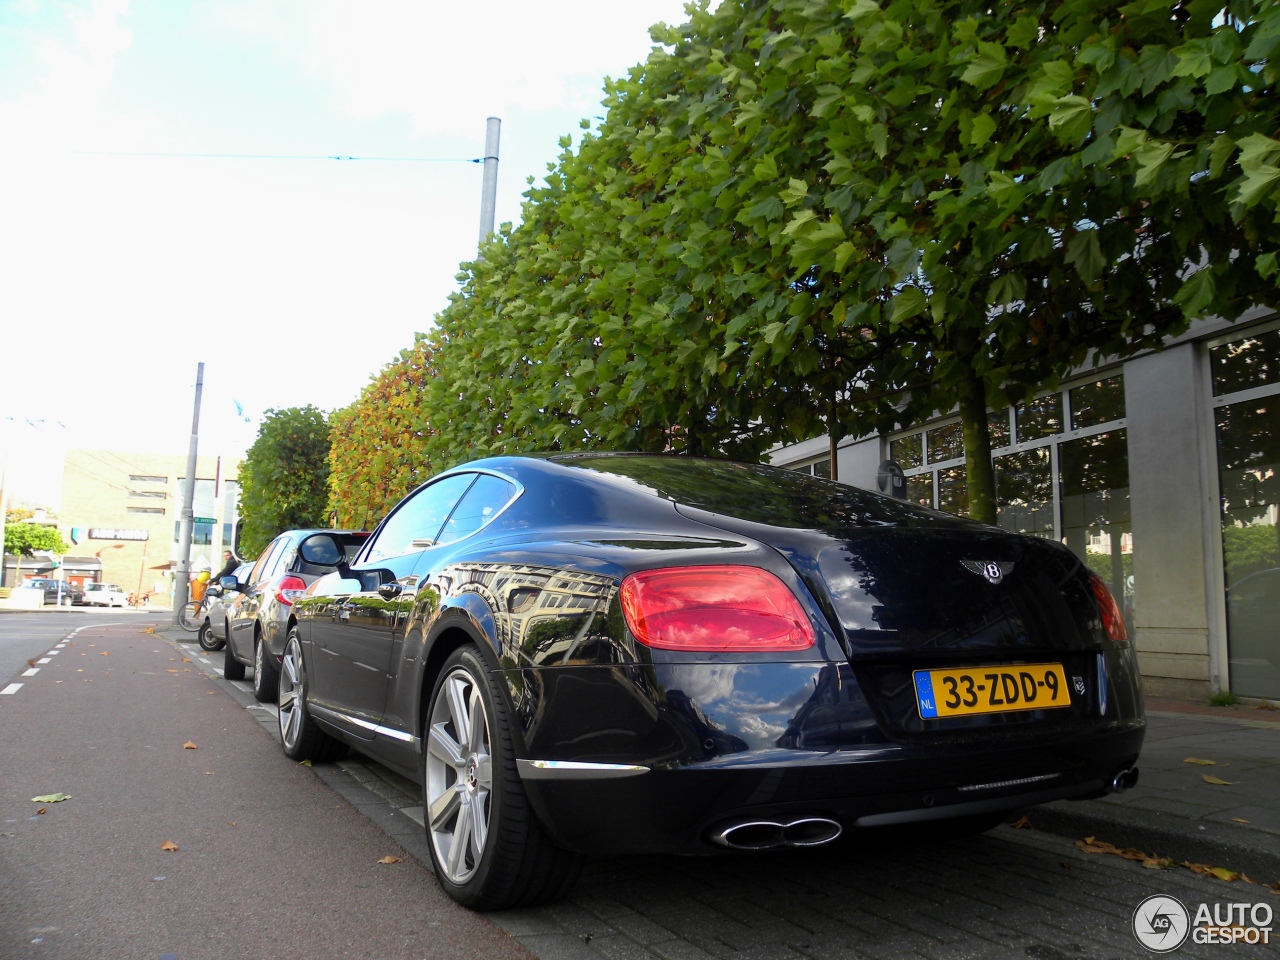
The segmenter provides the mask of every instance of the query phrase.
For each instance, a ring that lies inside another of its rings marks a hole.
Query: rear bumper
[[[1064,799],[1084,799],[1103,795],[1116,774],[1135,765],[1144,733],[1144,723],[1053,743],[980,753],[893,748],[816,753],[786,750],[764,751],[674,768],[656,768],[640,774],[592,777],[581,770],[562,778],[542,776],[525,778],[524,786],[543,824],[561,845],[582,851],[620,853],[709,853],[715,849],[707,838],[719,823],[748,818],[787,820],[818,816],[839,822],[844,832],[1002,811]]]
[[[1070,710],[1037,711],[955,722],[935,721],[925,730],[904,731],[869,702],[848,663],[715,663],[557,668],[521,671],[515,713],[521,729],[522,780],[536,812],[558,843],[571,849],[617,853],[709,853],[708,833],[726,820],[757,817],[784,820],[819,817],[837,821],[843,831],[1005,810],[1057,800],[1101,796],[1117,773],[1136,764],[1146,727],[1134,676],[1121,669],[1124,660],[1106,657]]]

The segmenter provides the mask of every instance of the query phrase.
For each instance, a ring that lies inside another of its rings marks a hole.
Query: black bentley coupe
[[[1095,797],[1133,785],[1145,726],[1137,662],[1122,616],[1105,584],[1067,548],[796,472],[734,462],[654,455],[583,453],[486,459],[447,471],[417,489],[388,515],[349,564],[331,544],[305,560],[332,567],[295,602],[279,678],[279,715],[284,751],[291,759],[332,759],[351,746],[422,783],[426,828],[439,882],[462,905],[489,910],[548,901],[567,892],[586,853],[695,853],[820,845],[867,827],[944,823],[959,832],[987,829],[1013,808],[1060,799]]]

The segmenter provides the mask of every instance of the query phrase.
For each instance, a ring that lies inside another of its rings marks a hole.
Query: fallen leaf
[[[205,775],[213,775],[213,772],[211,771],[205,771]]]
[[[1207,783],[1214,785],[1232,785],[1237,782],[1226,781],[1211,775],[1206,774],[1202,774],[1202,779]]]
[[[37,664],[36,663],[35,658],[29,658],[27,662],[30,668],[35,668]]]
[[[403,858],[387,855],[376,862],[382,864],[395,864],[403,861]]]
[[[1026,829],[1033,828],[1031,822],[1027,816],[1023,816],[1009,825],[1014,829]]]
[[[311,767],[313,762],[309,759],[304,759],[306,760],[300,761],[300,765]]]
[[[144,629],[144,633],[154,635],[155,631],[154,627],[148,627]]]
[[[1248,824],[1251,822],[1246,819],[1237,817],[1233,817],[1232,822],[1244,824]]]
[[[179,846],[175,843],[167,839],[161,846],[161,851],[172,852],[176,852],[179,850]]]
[[[166,672],[168,672],[172,674],[178,674],[179,672],[177,669],[173,668],[166,668]]]
[[[1183,760],[1184,763],[1200,765],[1217,765],[1217,761],[1192,757],[1189,757]]]
[[[189,740],[183,745],[183,749],[187,749],[192,750],[199,749],[194,741]]]
[[[41,807],[36,811],[36,815],[42,815],[46,813],[47,807]]]
[[[42,795],[31,798],[32,802],[43,803],[55,803],[64,801],[73,798],[70,794],[60,792],[54,794]]]
[[[233,828],[238,826],[237,822],[231,820],[230,824]]]
[[[188,663],[192,662],[189,658],[183,657],[181,662],[185,662]]]
[[[1273,711],[1279,709],[1276,705],[1268,702],[1264,702],[1257,705],[1257,709],[1264,710]]]
[[[109,656],[110,651],[102,651],[99,655],[105,656]]]

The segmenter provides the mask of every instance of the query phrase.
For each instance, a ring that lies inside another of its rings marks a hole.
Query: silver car
[[[296,621],[293,604],[315,580],[353,559],[369,535],[367,531],[308,530],[289,530],[275,538],[261,554],[244,580],[237,575],[235,585],[226,577],[222,586],[238,591],[226,608],[225,622],[224,677],[230,680],[244,680],[247,665],[254,667],[253,692],[258,702],[274,702],[277,697],[278,671],[289,631]],[[300,558],[298,546],[317,534],[326,534],[315,541],[315,550],[308,550],[309,562]],[[337,544],[342,544],[345,555],[338,555]]]
[[[239,594],[238,586],[247,579],[254,565],[254,561],[248,561],[235,569],[231,577],[224,578],[224,581],[234,581],[235,585],[220,583],[211,583],[206,594],[206,601],[201,610],[197,636],[200,647],[207,651],[215,651],[225,647],[227,619],[229,608]]]

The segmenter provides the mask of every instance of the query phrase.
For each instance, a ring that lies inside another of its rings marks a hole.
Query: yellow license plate
[[[1071,705],[1071,697],[1063,667],[1057,663],[1042,663],[927,670],[914,671],[914,679],[920,716],[926,719],[1067,707]]]

